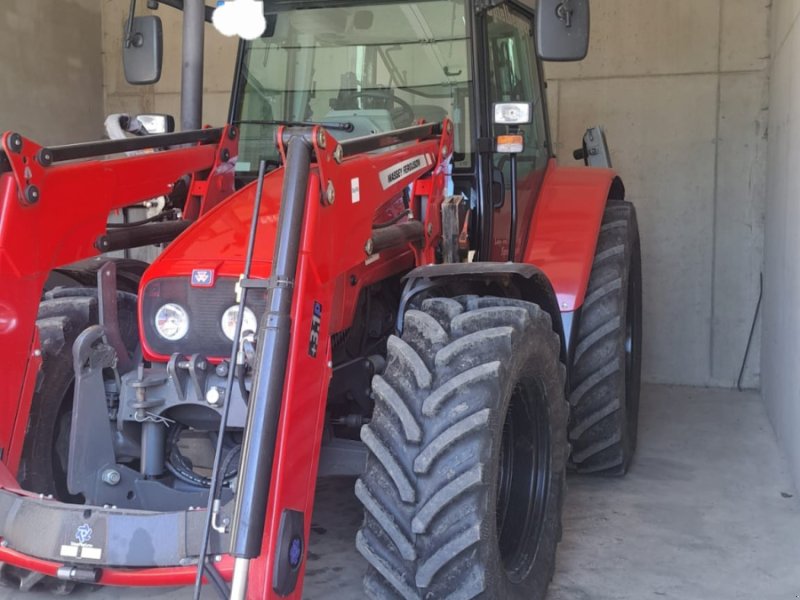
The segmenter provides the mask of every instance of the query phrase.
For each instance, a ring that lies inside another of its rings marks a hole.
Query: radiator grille
[[[231,342],[224,334],[221,327],[222,316],[227,309],[236,303],[235,292],[236,278],[218,278],[213,287],[207,288],[191,287],[189,276],[152,280],[145,288],[142,295],[142,308],[143,336],[152,352],[166,356],[177,352],[185,355],[198,354],[211,358],[226,358],[230,356]],[[155,314],[161,306],[171,302],[179,304],[185,308],[189,317],[189,332],[183,339],[176,341],[165,340],[156,332],[154,322]],[[260,321],[266,307],[266,299],[264,290],[248,290],[248,306]]]

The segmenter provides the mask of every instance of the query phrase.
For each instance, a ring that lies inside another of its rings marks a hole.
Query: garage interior
[[[593,2],[590,53],[584,62],[546,65],[551,132],[560,162],[569,165],[587,126],[604,126],[615,165],[639,214],[644,268],[644,381],[637,456],[628,476],[621,480],[570,476],[564,518],[564,535],[548,600],[721,599],[785,599],[800,595],[800,502],[795,487],[800,478],[800,323],[800,227],[800,120],[800,30],[800,2],[793,0],[603,0]],[[15,130],[48,145],[102,138],[104,115],[120,112],[180,114],[180,18],[174,11],[160,10],[165,32],[163,80],[154,86],[132,87],[125,82],[121,59],[122,33],[129,6],[122,0],[6,0],[0,21],[0,51],[4,57],[0,82],[0,130]],[[353,479],[320,481],[320,510],[314,519],[305,591],[308,599],[360,597],[364,563],[351,544],[362,515],[352,493]],[[236,44],[207,27],[204,122],[216,124],[226,120]],[[104,590],[80,593],[92,598],[189,598],[192,590]],[[0,598],[48,597],[0,589]]]

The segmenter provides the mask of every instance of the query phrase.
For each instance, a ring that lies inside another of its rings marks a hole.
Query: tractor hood
[[[227,311],[236,304],[236,284],[243,271],[256,189],[254,182],[235,193],[208,212],[170,244],[147,270],[142,278],[139,291],[139,321],[144,353],[149,360],[167,360],[175,352],[186,355],[198,353],[213,359],[228,356],[231,340],[226,338],[221,324]],[[282,167],[265,176],[252,269],[253,277],[264,278],[269,276],[276,231],[284,173]],[[178,305],[182,311],[181,316],[188,321],[185,335],[168,340],[156,330],[160,309],[166,305]],[[247,306],[258,316],[265,310],[264,290],[252,290],[248,295]]]

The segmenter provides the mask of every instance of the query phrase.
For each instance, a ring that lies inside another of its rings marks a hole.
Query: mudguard
[[[565,361],[567,340],[556,295],[546,274],[534,265],[519,263],[473,262],[420,266],[406,275],[406,287],[402,297],[401,316],[404,309],[417,293],[434,288],[445,290],[445,294],[454,296],[467,293],[483,294],[520,299],[537,304],[550,314],[553,328],[562,341],[561,358]]]
[[[606,203],[609,198],[624,199],[624,185],[613,169],[577,167],[561,167],[551,160],[547,170],[529,229],[523,259],[525,263],[538,267],[548,278],[555,292],[561,312],[573,312],[581,306],[584,300]]]

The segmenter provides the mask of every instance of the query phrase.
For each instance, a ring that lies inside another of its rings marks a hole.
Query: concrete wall
[[[764,323],[764,335],[762,367],[763,395],[778,435],[790,459],[796,482],[800,482],[800,437],[796,434],[800,421],[800,267],[800,146],[800,72],[800,30],[796,24],[800,15],[800,3],[796,0],[774,0],[773,6],[771,46],[772,62],[770,88],[771,105],[769,122],[768,185],[766,220]]]
[[[146,11],[144,2],[139,3],[137,14],[156,14],[161,17],[164,27],[164,63],[161,81],[153,86],[131,86],[125,81],[121,58],[122,36],[128,13],[128,3],[120,0],[102,0],[103,60],[105,108],[107,114],[125,112],[134,114],[152,112],[172,114],[180,122],[181,49],[182,39],[182,13],[168,7],[162,7],[156,11]],[[227,116],[238,39],[226,38],[217,33],[211,25],[207,25],[205,43],[206,60],[204,81],[205,97],[203,118],[205,123],[218,125],[223,123]]]
[[[100,0],[3,0],[0,15],[0,105],[0,131],[12,129],[41,143],[52,144],[98,139],[102,135],[103,111]]]
[[[598,123],[606,127],[614,165],[624,178],[629,198],[638,208],[643,247],[645,298],[645,338],[644,377],[648,381],[706,385],[735,386],[757,300],[759,275],[762,265],[767,103],[768,29],[768,0],[602,0],[592,2],[593,31],[589,57],[582,63],[548,65],[551,118],[561,160],[568,165],[586,127]],[[758,386],[759,336],[758,330],[743,383]]]
[[[547,65],[552,126],[561,160],[568,165],[587,125],[605,125],[615,162],[638,209],[642,231],[645,274],[645,347],[644,376],[648,381],[733,387],[742,361],[758,294],[758,280],[762,265],[769,10],[766,0],[597,0],[592,3],[593,31],[589,59],[579,64]],[[119,49],[126,8],[120,0],[103,0],[105,94],[107,111],[159,111],[179,115],[180,17],[167,7],[158,11],[165,23],[166,59],[162,83],[138,89],[123,82]],[[225,119],[236,42],[221,37],[208,26],[205,122],[217,123]],[[758,329],[743,384],[758,387],[760,336]]]

